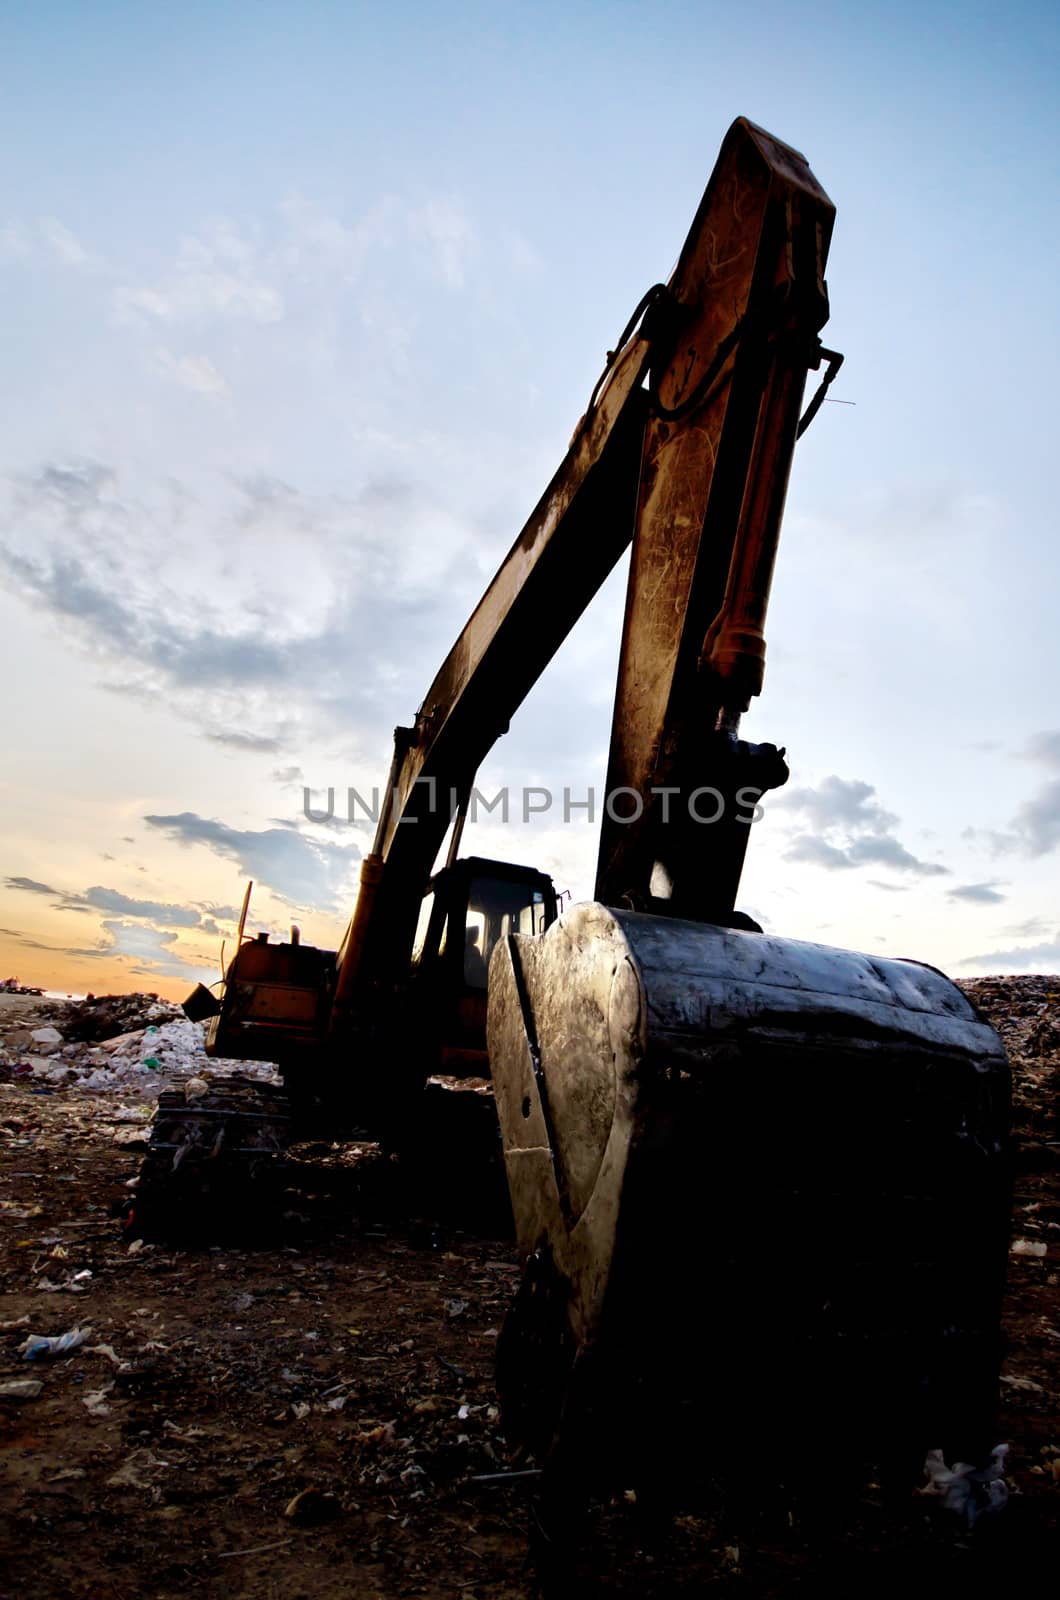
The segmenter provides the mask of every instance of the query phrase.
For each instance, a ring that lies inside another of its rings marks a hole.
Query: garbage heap
[[[164,1085],[197,1076],[224,1077],[235,1073],[269,1082],[280,1081],[273,1064],[206,1058],[204,1047],[204,1026],[186,1019],[180,1007],[153,994],[135,993],[59,1003],[41,1002],[32,1015],[0,1016],[0,1082],[27,1082],[45,1092],[61,1089],[155,1096]]]

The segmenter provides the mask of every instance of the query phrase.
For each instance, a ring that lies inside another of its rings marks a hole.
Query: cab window
[[[486,989],[489,959],[496,944],[513,932],[535,934],[543,931],[547,916],[547,907],[543,890],[515,880],[482,876],[472,879],[469,889],[464,960],[464,978],[469,987]]]
[[[465,927],[464,980],[470,987],[484,989],[487,985],[487,918],[484,910],[469,904]]]
[[[430,959],[436,954],[441,955],[445,952],[448,919],[432,890],[424,896],[420,910],[413,947],[412,964],[417,967],[425,958]]]

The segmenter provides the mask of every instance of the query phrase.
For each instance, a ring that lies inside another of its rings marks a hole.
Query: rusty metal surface
[[[608,792],[627,788],[646,798],[653,787],[671,785],[687,794],[700,785],[729,788],[709,750],[709,737],[722,715],[737,716],[761,689],[765,653],[764,622],[786,488],[807,371],[818,362],[817,334],[829,314],[823,274],[835,210],[801,155],[741,119],[729,131],[697,220],[711,246],[682,258],[671,284],[670,338],[651,388],[657,400],[647,424],[607,781]],[[651,810],[636,827],[604,817],[595,896],[608,904],[646,904],[656,858],[688,908],[703,900],[702,914],[718,918],[731,909],[739,874],[739,832],[702,830],[695,850]]]

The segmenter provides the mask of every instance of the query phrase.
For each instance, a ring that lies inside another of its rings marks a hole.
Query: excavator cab
[[[455,1077],[489,1076],[485,1037],[488,968],[493,949],[512,934],[537,935],[557,918],[557,898],[550,876],[535,869],[473,856],[453,863],[432,877],[422,901],[413,948],[410,994],[427,1008],[441,1043],[438,1072]]]

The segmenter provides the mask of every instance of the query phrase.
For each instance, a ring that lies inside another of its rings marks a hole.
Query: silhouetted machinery
[[[733,123],[671,279],[647,293],[618,342],[557,472],[431,685],[412,727],[398,729],[390,778],[351,922],[338,952],[242,939],[230,964],[209,1047],[218,1054],[278,1061],[295,1109],[320,1106],[396,1141],[417,1122],[425,1081],[492,1078],[524,1277],[500,1344],[499,1379],[509,1427],[568,1485],[607,1472],[647,1488],[669,1472],[754,1470],[761,1452],[833,1475],[838,1461],[918,1458],[932,1446],[973,1461],[991,1445],[1007,1230],[1007,1064],[998,1038],[949,979],[929,967],[776,938],[734,910],[755,802],[788,777],[782,749],[740,740],[739,719],[763,684],[765,616],[793,447],[842,361],[818,337],[828,315],[824,270],[835,211],[802,156],[743,119]],[[632,548],[594,901],[559,912],[551,880],[533,869],[456,856],[469,797],[483,759],[629,544]],[[171,1106],[158,1143],[200,1169],[223,1148],[221,1106]],[[232,1149],[254,1156],[284,1141],[277,1108],[233,1126]],[[805,377],[824,364],[823,383],[803,414]]]

